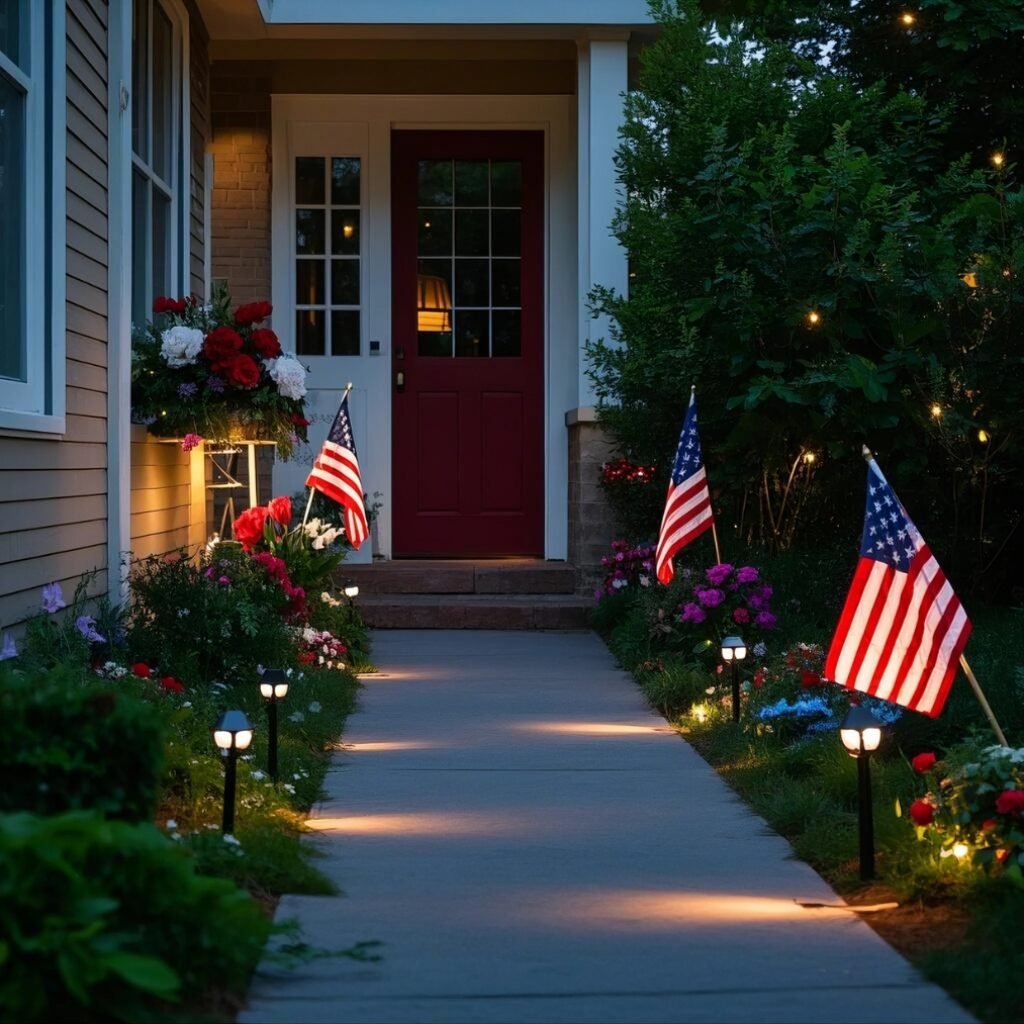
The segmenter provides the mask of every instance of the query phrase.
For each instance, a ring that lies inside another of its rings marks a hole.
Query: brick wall
[[[214,176],[212,200],[211,275],[214,281],[226,280],[234,303],[270,299],[271,291],[271,76],[268,68],[260,62],[213,63],[211,70],[212,149],[214,165]]]
[[[581,409],[570,415],[568,426],[569,443],[568,560],[577,568],[577,591],[590,594],[604,575],[600,558],[607,554],[615,532],[615,525],[611,510],[599,482],[601,466],[612,456],[613,445],[604,428],[592,418],[593,410]]]

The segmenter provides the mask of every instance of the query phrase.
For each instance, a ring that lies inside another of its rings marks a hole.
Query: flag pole
[[[306,485],[309,493],[306,507],[302,522],[302,527],[304,528],[308,520],[315,494],[315,489]],[[350,392],[353,388],[353,382],[348,382],[344,390],[342,398],[339,403],[339,407],[345,400]]]
[[[964,655],[960,656],[959,662],[995,734],[1001,745],[1005,747],[1009,746],[1005,736],[977,680]],[[862,455],[869,464],[874,458],[873,454],[867,445],[862,445]]]

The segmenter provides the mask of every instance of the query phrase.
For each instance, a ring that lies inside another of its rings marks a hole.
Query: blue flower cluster
[[[757,716],[760,720],[768,722],[784,717],[805,718],[820,716],[824,718],[833,718],[833,711],[823,698],[804,698],[795,700],[792,704],[785,699],[781,699],[774,704],[765,706],[758,711]]]

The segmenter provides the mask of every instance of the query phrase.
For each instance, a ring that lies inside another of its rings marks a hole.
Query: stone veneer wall
[[[577,570],[576,584],[578,593],[590,595],[605,574],[600,559],[607,554],[614,536],[615,526],[611,510],[599,481],[601,467],[613,454],[613,444],[606,431],[598,422],[593,408],[582,408],[570,412],[566,417],[569,439],[568,558]]]

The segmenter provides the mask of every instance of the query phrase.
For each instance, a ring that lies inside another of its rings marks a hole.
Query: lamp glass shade
[[[352,598],[358,596],[359,592],[359,587],[353,584],[345,585],[344,591],[345,597]]]
[[[856,705],[850,708],[840,725],[840,738],[845,748],[852,756],[856,757],[876,751],[882,742],[882,723],[864,706]]]
[[[232,749],[234,733],[224,730],[214,730],[213,735],[215,745],[222,750],[226,751]]]
[[[274,690],[275,688],[273,684],[265,681],[260,683],[260,692],[262,697],[266,699],[271,699],[274,695]]]
[[[275,700],[284,698],[288,691],[288,675],[284,669],[276,668],[268,668],[263,671],[260,682],[260,688],[261,696],[268,700]]]
[[[861,735],[859,731],[855,729],[840,729],[840,738],[845,748],[852,756],[856,757],[861,754]]]
[[[235,742],[235,749],[240,750],[246,750],[250,745],[253,738],[253,732],[250,728],[249,730],[242,730],[234,734]]]
[[[723,639],[721,645],[721,656],[724,661],[741,660],[745,659],[747,652],[747,648],[745,643],[739,636],[728,636]]]
[[[241,710],[229,710],[222,713],[213,727],[213,736],[214,742],[222,751],[244,750],[251,744],[253,736],[253,728],[246,715]]]
[[[288,683],[286,682],[274,684],[273,693],[275,699],[282,699],[287,695],[288,689]]]

